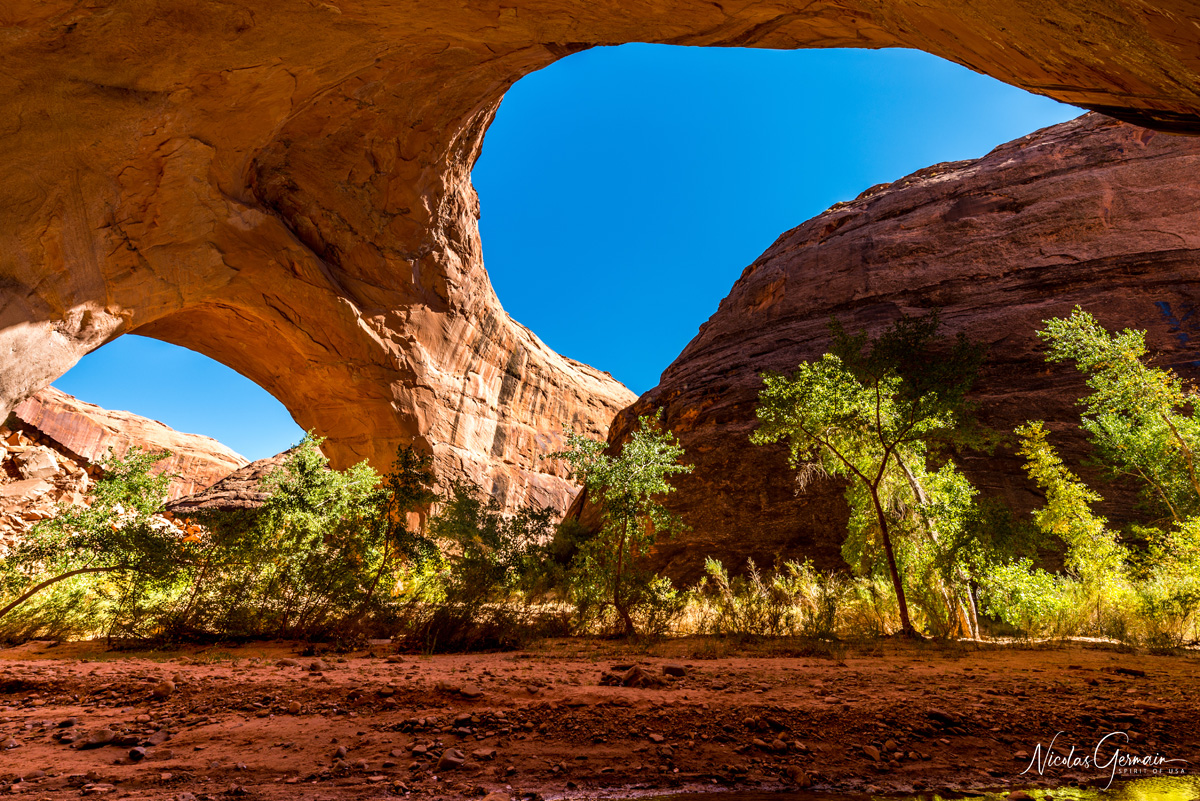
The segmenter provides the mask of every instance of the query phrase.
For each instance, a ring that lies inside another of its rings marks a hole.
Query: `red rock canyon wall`
[[[849,329],[878,332],[901,314],[919,315],[940,307],[945,333],[964,332],[990,349],[975,395],[983,422],[1006,432],[1030,418],[1048,420],[1056,443],[1074,465],[1087,449],[1075,429],[1085,385],[1071,365],[1046,365],[1035,331],[1047,317],[1065,315],[1078,303],[1110,328],[1145,328],[1158,362],[1200,379],[1200,179],[1200,138],[1162,134],[1093,114],[1006,143],[979,160],[938,164],[858,196],[785,233],[743,273],[727,298],[662,377],[661,383],[615,420],[610,437],[619,442],[638,415],[660,407],[697,469],[679,479],[668,503],[694,530],[658,546],[656,559],[669,574],[689,581],[699,576],[706,554],[723,559],[730,568],[743,568],[747,556],[769,566],[779,557],[808,556],[823,568],[844,567],[840,552],[847,516],[840,483],[830,478],[799,490],[783,448],[750,445],[762,371],[786,371],[829,350],[828,321],[835,316]],[[1010,447],[991,456],[967,455],[963,468],[982,491],[1024,511],[1040,503]],[[1104,510],[1119,519],[1133,504],[1129,491],[1098,485],[1114,504]]]
[[[468,3],[368,0],[112,0],[9,0],[0,9],[0,160],[5,176],[0,218],[0,415],[48,384],[90,350],[133,331],[198,350],[243,373],[282,401],[301,425],[325,435],[336,466],[365,458],[385,468],[396,445],[411,442],[433,450],[441,474],[470,476],[513,505],[528,499],[563,507],[572,491],[559,467],[538,459],[568,428],[603,436],[613,413],[634,399],[607,375],[555,354],[503,312],[483,268],[477,227],[478,201],[469,179],[485,131],[506,89],[520,77],[581,49],[638,40],[700,46],[920,48],[1038,93],[1166,130],[1200,131],[1200,14],[1185,0],[1056,2],[917,0],[650,2],[639,0],[479,0]]]

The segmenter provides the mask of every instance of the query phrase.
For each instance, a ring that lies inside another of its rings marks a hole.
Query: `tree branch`
[[[97,567],[93,568],[88,567],[76,569],[47,580],[33,587],[15,600],[0,610],[0,619],[40,591],[61,581],[78,575],[93,574],[133,569],[125,565],[115,565],[117,566]]]

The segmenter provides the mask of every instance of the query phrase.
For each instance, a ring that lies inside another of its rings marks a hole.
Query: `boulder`
[[[43,447],[32,447],[13,456],[13,462],[20,476],[25,479],[50,479],[56,476],[60,471],[59,463],[54,454],[50,449]]]

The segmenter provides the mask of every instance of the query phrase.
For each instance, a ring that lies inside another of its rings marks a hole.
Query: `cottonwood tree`
[[[1134,481],[1142,493],[1147,520],[1128,526],[1132,542],[1145,542],[1144,550],[1128,545],[1106,519],[1092,510],[1103,498],[1066,467],[1041,421],[1032,421],[1017,429],[1028,475],[1045,494],[1045,504],[1034,512],[1034,522],[1044,534],[1059,539],[1066,545],[1066,576],[1056,578],[1059,595],[1074,593],[1090,611],[1088,630],[1108,634],[1110,620],[1134,598],[1147,623],[1178,644],[1200,607],[1200,421],[1196,417],[1196,391],[1171,370],[1150,365],[1144,330],[1107,331],[1092,315],[1075,306],[1070,316],[1046,320],[1038,335],[1046,344],[1048,362],[1071,362],[1085,375],[1090,392],[1079,402],[1083,408],[1080,425],[1096,449],[1097,460],[1112,476]],[[1039,570],[1027,564],[1008,578],[1011,583],[1049,586],[1049,579]]]
[[[912,505],[933,512],[937,502],[921,479],[934,474],[925,467],[930,445],[965,439],[964,426],[971,414],[966,395],[976,379],[984,351],[961,334],[950,343],[938,338],[939,319],[936,312],[923,317],[903,316],[874,340],[864,332],[850,335],[835,321],[831,323],[833,350],[816,361],[802,363],[791,375],[765,373],[757,411],[759,426],[750,438],[757,445],[787,440],[792,467],[810,469],[814,466],[849,480],[847,499],[854,515],[871,521],[882,547],[897,601],[902,633],[915,636],[896,553],[897,518],[894,499],[908,488]],[[937,538],[931,515],[923,512],[921,524],[927,534]],[[943,485],[961,487],[961,482],[945,479]]]
[[[1053,362],[1071,361],[1086,376],[1091,393],[1082,399],[1081,426],[1096,447],[1100,459],[1114,474],[1128,476],[1140,485],[1147,501],[1162,519],[1177,523],[1200,513],[1200,422],[1195,415],[1196,394],[1174,371],[1148,365],[1144,331],[1129,330],[1111,334],[1091,315],[1077,306],[1068,317],[1047,320],[1037,335],[1047,343],[1047,360]]]
[[[655,576],[636,565],[660,535],[682,528],[682,522],[656,499],[675,490],[668,480],[669,476],[692,472],[693,466],[679,462],[685,451],[671,431],[662,429],[660,409],[654,416],[639,416],[637,427],[615,455],[606,453],[606,443],[572,433],[567,436],[568,448],[547,458],[563,458],[571,467],[574,478],[584,484],[589,498],[600,507],[603,523],[601,531],[583,545],[574,562],[577,577],[594,589],[603,589],[627,636],[637,634],[632,611],[653,592]]]

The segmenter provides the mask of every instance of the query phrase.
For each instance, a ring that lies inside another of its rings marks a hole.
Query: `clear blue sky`
[[[505,97],[473,174],[481,199],[485,262],[504,307],[554,349],[612,373],[638,393],[648,390],[724,297],[744,267],[786,230],[867,188],[937,162],[977,157],[1000,143],[1078,115],[1080,110],[1029,94],[920,52],[835,50],[782,52],[631,45],[580,52],[522,80]],[[180,430],[211,435],[251,459],[274,455],[302,436],[281,405],[246,379],[196,353],[129,335],[86,357],[54,385],[85,400],[159,419]]]

